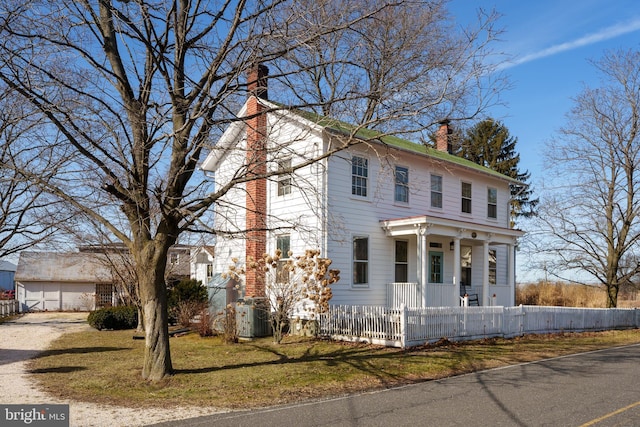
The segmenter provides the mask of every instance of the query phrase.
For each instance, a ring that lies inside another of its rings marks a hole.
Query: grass
[[[253,408],[378,389],[451,376],[478,370],[573,353],[640,342],[640,330],[626,330],[591,333],[529,336],[510,340],[496,339],[464,343],[443,342],[407,350],[395,349],[362,344],[355,344],[287,337],[281,345],[276,345],[268,338],[228,345],[217,338],[202,338],[195,333],[171,339],[174,375],[159,383],[147,383],[140,378],[144,340],[133,340],[131,331],[88,331],[64,335],[53,343],[51,348],[29,363],[29,370],[42,388],[55,395],[65,398],[126,406],[161,407],[192,405],[234,409]]]

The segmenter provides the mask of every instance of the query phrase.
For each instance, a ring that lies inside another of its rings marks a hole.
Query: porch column
[[[515,249],[516,249],[515,245],[507,244],[507,257],[508,255],[507,264],[507,279],[510,291],[510,306],[515,306]]]
[[[489,306],[491,303],[491,296],[489,292],[489,242],[484,240],[483,245],[483,269],[482,267],[483,275],[482,283],[483,285],[483,301],[482,306]]]
[[[420,228],[420,249],[419,257],[421,264],[420,278],[421,286],[422,307],[427,307],[427,298],[428,264],[427,233],[427,228]]]
[[[460,289],[459,285],[461,276],[461,263],[460,240],[459,236],[453,239],[454,243],[453,270],[453,306],[458,306],[459,304],[460,293],[459,289]]]

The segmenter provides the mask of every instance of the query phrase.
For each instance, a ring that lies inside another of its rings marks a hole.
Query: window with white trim
[[[170,264],[176,265],[180,263],[179,254],[177,253],[170,253]]]
[[[489,250],[488,256],[489,284],[493,285],[497,285],[497,250]]]
[[[353,237],[353,286],[362,287],[368,286],[368,262],[369,258],[368,253],[368,237]]]
[[[395,283],[404,283],[408,282],[408,242],[401,240],[395,240]]]
[[[281,235],[276,237],[276,248],[280,251],[281,255],[276,267],[276,283],[285,283],[289,281],[289,270],[285,269],[284,267],[287,263],[290,257],[290,235]]]
[[[443,283],[443,253],[441,252],[429,251],[429,283]]]
[[[368,191],[368,159],[362,157],[356,156],[352,156],[352,195],[367,197]]]
[[[409,171],[407,167],[397,166],[395,168],[395,195],[394,201],[402,203],[409,203]]]
[[[436,208],[442,208],[443,196],[442,180],[442,176],[433,174],[431,174],[431,207]]]
[[[287,158],[278,161],[278,169],[279,175],[277,176],[277,180],[278,196],[283,196],[291,193],[291,189],[292,179],[290,174],[286,173],[282,173],[282,171],[290,169],[292,165],[292,161],[291,158]]]
[[[487,214],[488,218],[497,219],[497,189],[489,187],[487,193],[487,198],[488,202],[487,207]]]
[[[461,189],[461,211],[464,213],[472,213],[472,184],[467,182],[462,182]]]

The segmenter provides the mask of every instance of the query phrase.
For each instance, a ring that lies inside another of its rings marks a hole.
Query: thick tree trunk
[[[144,332],[145,329],[144,324],[144,313],[142,307],[138,306],[137,308],[138,314],[138,322],[136,330],[136,332],[140,333]]]
[[[164,255],[152,249],[140,254],[138,263],[140,286],[140,294],[143,311],[145,334],[145,347],[142,378],[152,381],[157,381],[172,373],[172,366],[169,343],[167,301],[167,296],[164,272],[166,265],[166,251],[160,250]]]
[[[607,287],[607,308],[616,308],[617,306],[618,290],[619,286],[616,284],[609,284]]]

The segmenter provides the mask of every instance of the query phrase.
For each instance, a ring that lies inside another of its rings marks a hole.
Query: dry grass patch
[[[376,346],[294,338],[286,338],[282,345],[275,345],[270,338],[228,345],[217,338],[202,338],[195,333],[171,339],[172,356],[175,374],[161,383],[154,384],[143,381],[140,377],[144,340],[132,340],[132,331],[91,331],[68,334],[55,341],[50,349],[29,363],[34,377],[49,393],[66,398],[128,406],[152,406],[195,405],[222,408],[252,408],[377,389],[415,382],[446,377],[472,371],[560,355],[632,343],[640,343],[640,330],[593,333],[531,336],[511,340],[495,339],[465,343],[450,343],[445,341],[404,351]]]

